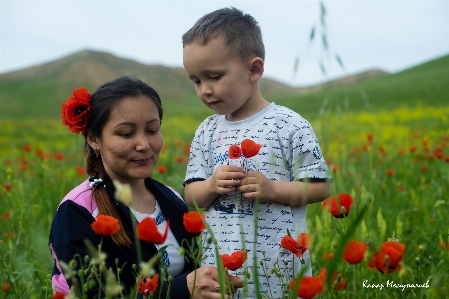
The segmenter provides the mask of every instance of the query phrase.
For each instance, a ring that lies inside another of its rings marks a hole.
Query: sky
[[[397,72],[430,60],[449,54],[449,0],[393,1],[369,1],[365,0],[349,1],[321,1],[325,9],[324,27],[321,22],[321,6],[318,0],[300,1],[219,1],[215,0],[201,1],[135,1],[131,0],[105,1],[40,1],[0,0],[0,74],[52,61],[85,49],[107,52],[122,58],[132,59],[145,64],[160,64],[171,67],[182,67],[182,36],[201,16],[220,8],[233,6],[253,16],[261,27],[266,51],[264,76],[294,86],[308,86],[375,68],[391,72]],[[314,38],[310,39],[312,28],[316,28]],[[327,41],[327,48],[323,46],[323,34]],[[343,67],[337,62],[336,55],[340,57]],[[324,66],[325,72],[319,67]]]

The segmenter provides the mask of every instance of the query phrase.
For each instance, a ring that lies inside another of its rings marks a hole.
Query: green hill
[[[56,119],[60,117],[60,106],[70,95],[74,88],[83,86],[92,91],[101,84],[122,75],[135,75],[151,85],[160,93],[167,115],[188,113],[195,117],[201,118],[212,113],[197,98],[191,82],[187,77],[183,68],[172,68],[159,65],[145,65],[129,59],[120,58],[108,53],[85,50],[51,62],[21,70],[0,75],[0,119],[22,120],[27,119]],[[389,109],[403,105],[415,105],[419,103],[427,105],[447,105],[449,94],[449,55],[440,58],[394,74],[390,74],[377,70],[372,70],[314,86],[297,88],[264,77],[260,83],[263,96],[267,99],[294,109],[306,117],[316,116],[324,102],[329,107],[339,107],[353,111],[364,109]]]
[[[73,89],[82,86],[87,88],[92,92],[101,84],[123,75],[134,75],[148,83],[159,92],[163,101],[164,109],[171,113],[177,113],[193,111],[199,109],[208,110],[198,99],[194,90],[192,82],[188,79],[183,68],[172,68],[159,65],[145,65],[132,60],[120,58],[108,53],[85,50],[58,60],[21,70],[0,75],[0,104],[2,108],[0,112],[0,119],[19,119],[23,118],[32,119],[52,119],[60,116],[60,104],[70,96]],[[290,95],[298,93],[298,89],[269,79],[265,79],[261,82],[262,90],[268,94]]]
[[[330,84],[319,91],[298,96],[286,96],[275,99],[276,103],[284,105],[307,117],[316,116],[321,107],[325,107],[328,109],[340,109],[340,111],[381,110],[388,110],[403,106],[415,106],[419,105],[434,106],[449,106],[449,55],[442,57],[394,74],[383,76],[367,81],[351,85],[339,87],[334,87]]]

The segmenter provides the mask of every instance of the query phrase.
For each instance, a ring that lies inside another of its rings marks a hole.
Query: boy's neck
[[[247,100],[245,104],[239,109],[233,113],[227,114],[226,117],[227,120],[233,122],[240,121],[248,118],[258,113],[270,105],[268,101],[264,99],[259,90],[253,94],[251,100]]]

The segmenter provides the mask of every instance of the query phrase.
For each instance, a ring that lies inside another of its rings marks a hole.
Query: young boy
[[[194,207],[194,201],[201,207],[206,208],[207,220],[218,243],[220,254],[229,254],[238,250],[245,250],[249,253],[246,265],[251,268],[256,255],[261,293],[266,297],[281,298],[286,288],[275,275],[270,273],[276,261],[283,270],[285,260],[290,273],[290,278],[301,270],[301,263],[297,260],[293,271],[291,254],[280,246],[282,238],[287,235],[287,228],[295,240],[301,232],[307,232],[306,215],[306,205],[321,201],[329,195],[328,170],[314,133],[309,123],[294,111],[267,101],[261,94],[258,83],[263,74],[265,53],[260,27],[253,17],[235,8],[224,8],[203,16],[183,36],[183,62],[187,75],[193,82],[198,96],[203,103],[217,113],[203,121],[197,130],[192,144],[185,180],[185,197],[188,204]],[[262,146],[257,155],[251,158],[231,159],[228,155],[229,146],[238,145],[245,139],[250,139]],[[205,264],[217,265],[213,248],[208,252],[204,252]],[[254,291],[254,278],[252,274],[248,284],[248,298],[256,298]],[[308,269],[305,275],[311,275],[309,255],[307,251],[304,256]],[[262,259],[269,275],[268,282],[260,263]],[[254,238],[256,212],[258,216],[257,239]],[[255,211],[255,200],[259,200],[259,210]],[[238,269],[235,274],[242,275],[244,270]],[[257,249],[254,253],[254,242],[257,242]],[[210,237],[204,232],[204,238]]]

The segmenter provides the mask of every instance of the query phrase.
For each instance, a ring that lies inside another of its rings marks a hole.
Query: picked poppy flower
[[[350,209],[353,203],[353,199],[350,194],[338,194],[338,195],[330,197],[326,199],[322,202],[322,210],[328,211],[330,213],[336,218],[342,218],[347,217],[350,211]]]
[[[157,290],[159,275],[160,274],[155,274],[152,279],[146,278],[143,279],[145,280],[140,280],[139,278],[138,289],[139,293],[143,294],[148,299],[151,293],[155,293]]]
[[[347,282],[347,280],[344,280],[342,274],[338,272],[334,272],[331,278],[331,285],[332,285],[334,290],[339,291],[343,289]],[[327,274],[327,270],[323,268],[320,271],[319,276],[323,281],[324,282],[326,278]]]
[[[196,236],[198,236],[206,227],[203,222],[202,220],[207,216],[196,211],[190,211],[192,212],[185,213],[183,216],[183,223],[185,227],[187,232]]]
[[[231,145],[229,148],[228,153],[228,157],[232,159],[236,159],[240,158],[242,153],[241,148],[237,145]]]
[[[120,226],[117,219],[111,216],[105,215],[99,214],[101,215],[98,215],[96,220],[91,224],[91,226],[95,233],[102,236],[110,236],[116,233],[120,228]]]
[[[11,284],[6,282],[5,281],[2,285],[2,292],[6,292],[11,286]]]
[[[53,299],[64,299],[66,297],[65,293],[61,292],[57,291],[59,292],[56,292],[52,298]]]
[[[247,252],[245,251],[236,251],[231,254],[232,255],[224,254],[220,255],[221,258],[223,263],[224,268],[226,268],[229,270],[234,271],[241,267],[247,258]]]
[[[324,290],[323,281],[320,277],[303,276],[300,281],[299,284],[297,296],[302,298],[305,299],[312,299]],[[290,290],[294,290],[294,286],[296,285],[296,279],[292,279],[290,283]]]
[[[241,143],[241,149],[243,154],[246,158],[250,158],[258,154],[259,151],[262,146],[263,145],[258,144],[253,141],[249,139],[244,139]]]
[[[77,88],[72,92],[73,96],[67,99],[66,103],[62,103],[62,113],[61,117],[63,125],[69,126],[69,131],[73,133],[79,134],[81,132],[84,136],[89,116],[90,102],[91,93],[90,95],[86,88]]]
[[[138,238],[148,243],[161,244],[166,240],[168,234],[169,224],[170,222],[168,218],[167,221],[165,231],[163,235],[160,234],[157,227],[156,221],[152,218],[151,217],[147,217],[142,220],[137,226],[137,234]]]
[[[312,237],[310,234],[306,233],[302,233],[298,236],[297,240],[293,239],[292,237],[288,235],[284,237],[281,241],[281,247],[285,249],[286,249],[294,254],[299,258],[309,247],[312,242]]]
[[[349,241],[343,253],[343,256],[344,260],[350,264],[357,264],[363,261],[364,259],[365,254],[368,249],[368,245],[364,242],[360,242],[352,240],[350,241]]]

